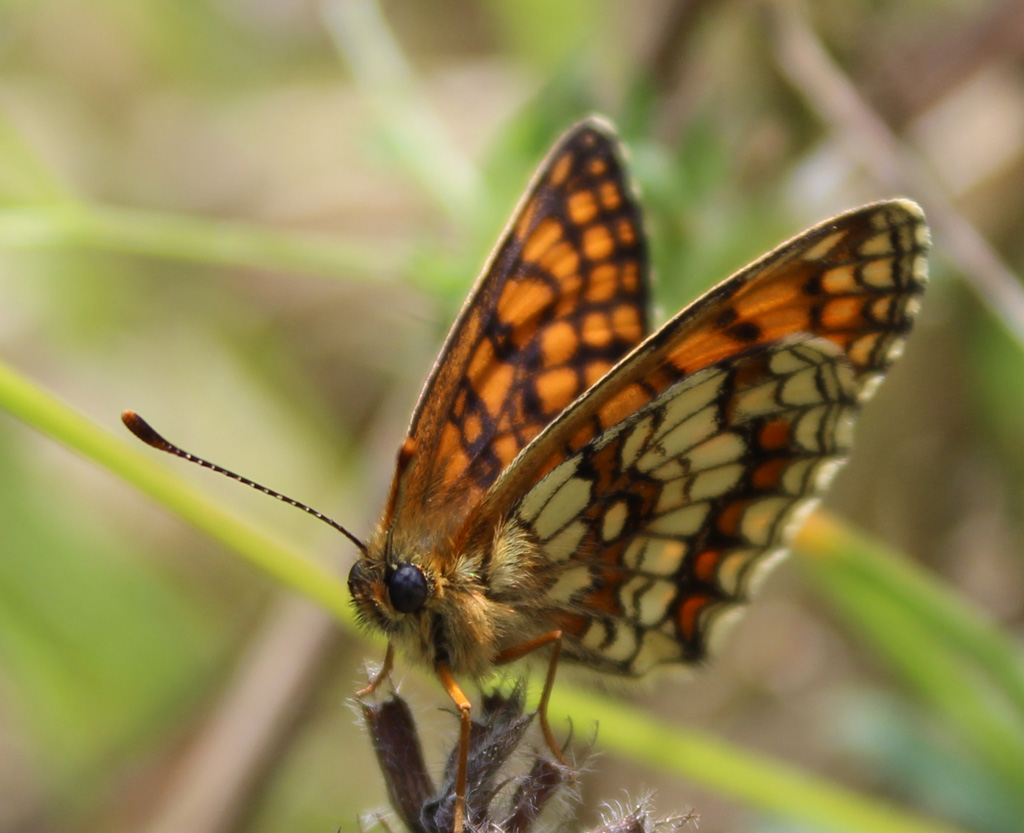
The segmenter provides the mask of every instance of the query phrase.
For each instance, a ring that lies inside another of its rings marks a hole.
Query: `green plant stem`
[[[333,573],[299,554],[215,504],[181,478],[102,430],[4,365],[0,364],[0,406],[18,418],[117,475],[268,574],[283,585],[304,594],[324,607],[343,623],[352,624],[346,586]]]
[[[0,247],[41,249],[70,247],[224,265],[295,272],[334,278],[357,279],[382,279],[400,269],[404,259],[391,250],[339,242],[320,235],[280,232],[241,222],[224,222],[149,211],[94,205],[82,206],[49,205],[0,209]]]
[[[924,700],[958,729],[965,740],[1012,789],[1018,791],[1024,782],[1024,711],[1022,707],[1022,666],[1018,651],[993,627],[901,557],[861,538],[822,512],[810,519],[796,540],[813,577],[843,613],[893,669]]]
[[[859,535],[829,514],[818,511],[797,535],[796,546],[812,568],[825,559],[843,570],[829,586],[839,588],[849,577],[870,584],[889,597],[898,598],[917,619],[937,638],[969,657],[997,683],[1024,720],[1024,668],[1019,651],[1004,638],[996,627],[965,606],[961,600],[941,586],[905,558]]]
[[[941,822],[919,818],[874,798],[867,799],[771,759],[761,757],[690,729],[678,729],[611,698],[562,686],[552,698],[551,713],[572,715],[575,726],[599,723],[598,742],[600,746],[628,757],[660,773],[670,772],[734,797],[763,810],[805,823],[812,828],[845,833],[952,833],[957,829]]]
[[[370,104],[375,119],[399,163],[432,199],[459,223],[478,212],[484,195],[480,177],[463,152],[452,143],[435,111],[429,106],[430,97],[409,65],[376,0],[327,0],[322,6],[325,22],[340,55],[349,68],[362,95]]]

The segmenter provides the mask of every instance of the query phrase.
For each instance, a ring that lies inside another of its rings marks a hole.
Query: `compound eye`
[[[366,584],[365,569],[361,560],[357,560],[351,568],[348,578],[348,588],[351,596],[356,596],[358,591],[362,589],[361,585]]]
[[[395,610],[401,613],[414,613],[420,610],[425,605],[428,594],[428,589],[426,579],[421,569],[410,563],[405,563],[398,566],[390,575],[387,580],[388,593],[390,601]]]

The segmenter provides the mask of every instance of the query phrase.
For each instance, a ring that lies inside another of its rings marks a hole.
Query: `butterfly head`
[[[385,564],[383,572],[367,559],[361,557],[351,568],[348,580],[349,589],[360,620],[378,626],[386,632],[392,631],[391,620],[421,613],[429,600],[431,593],[431,585],[421,567],[413,563]]]
[[[389,557],[375,557],[372,550],[355,562],[349,573],[348,582],[350,592],[359,620],[370,627],[379,629],[390,635],[404,626],[406,621],[422,616],[433,594],[435,582],[422,565],[410,560],[399,560]]]
[[[382,632],[390,640],[408,653],[420,656],[429,663],[435,660],[436,616],[444,614],[450,581],[427,548],[398,546],[385,535],[374,535],[368,543],[367,550],[358,557],[349,572],[348,585],[358,621],[369,630]]]
[[[490,660],[500,648],[499,642],[507,627],[512,610],[505,600],[494,599],[494,578],[483,565],[486,560],[482,552],[457,552],[447,541],[417,542],[402,541],[379,530],[368,542],[349,572],[348,584],[357,619],[366,629],[383,633],[403,654],[432,667],[444,660],[452,671],[478,676],[486,673]]]

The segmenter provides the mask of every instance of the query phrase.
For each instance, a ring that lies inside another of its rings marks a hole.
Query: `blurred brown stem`
[[[884,185],[901,192],[908,192],[923,204],[937,240],[937,250],[946,255],[997,320],[1001,322],[1020,344],[1024,346],[1024,291],[1020,279],[970,222],[954,206],[949,196],[914,152],[897,138],[831,58],[793,2],[772,2],[765,5],[772,25],[776,59],[784,74],[813,110],[831,127],[836,138],[862,167]]]

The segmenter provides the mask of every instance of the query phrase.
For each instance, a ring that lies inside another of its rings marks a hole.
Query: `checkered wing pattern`
[[[920,209],[906,200],[874,204],[839,216],[798,236],[716,287],[650,337],[553,422],[499,478],[464,532],[469,548],[481,546],[504,522],[539,548],[551,608],[544,614],[566,632],[568,657],[604,671],[633,676],[660,662],[695,660],[706,653],[711,624],[746,598],[753,577],[783,549],[790,520],[820,492],[845,454],[856,406],[869,397],[903,347],[925,285],[927,232]]]
[[[787,531],[826,486],[848,451],[858,389],[853,366],[832,342],[804,336],[751,349],[679,381],[560,464],[527,495],[514,512],[512,521],[543,555],[549,619],[564,630],[564,656],[599,671],[637,677],[659,663],[698,661],[723,632],[722,620],[745,601],[757,578],[782,550]]]
[[[591,118],[567,133],[547,158],[457,320],[422,393],[402,451],[383,525],[398,535],[427,526],[442,537],[474,508],[484,493],[524,447],[647,335],[648,261],[640,214],[628,184],[618,142],[602,122]]]
[[[766,347],[796,335],[812,335],[834,343],[851,366],[860,402],[869,398],[905,344],[925,288],[928,232],[920,207],[908,200],[894,200],[864,206],[833,218],[793,238],[718,285],[681,312],[640,345],[538,437],[523,456],[507,469],[488,494],[483,509],[475,515],[472,535],[497,522],[532,487],[564,459],[640,409],[682,378],[759,346]]]

